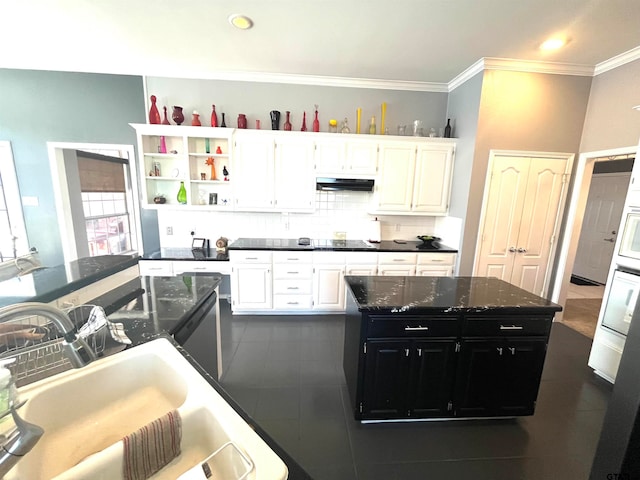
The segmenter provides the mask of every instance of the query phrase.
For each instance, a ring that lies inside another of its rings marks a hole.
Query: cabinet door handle
[[[512,252],[516,252],[516,247],[512,247],[514,246],[510,247],[509,247],[508,251],[514,253]]]
[[[521,247],[516,250],[520,253],[526,253],[527,251],[527,249]]]
[[[410,352],[409,348],[406,348],[405,351],[405,356],[408,357],[409,355],[409,350]]]
[[[503,348],[501,347],[497,347],[497,350],[500,356],[501,355],[503,354]]]
[[[508,348],[512,355],[515,355],[515,347],[508,347]]]
[[[525,328],[522,326],[512,325],[510,326],[500,325],[500,330],[522,330]]]
[[[420,348],[417,349],[418,355],[418,356],[422,356],[422,349]]]
[[[424,326],[426,327],[421,326],[413,327],[407,325],[404,330],[407,331],[424,331],[429,330],[429,327]]]

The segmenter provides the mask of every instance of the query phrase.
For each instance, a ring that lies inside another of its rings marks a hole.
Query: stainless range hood
[[[316,190],[321,190],[334,191],[338,190],[361,191],[369,192],[373,191],[374,183],[374,179],[358,179],[336,178],[318,177],[316,180]]]

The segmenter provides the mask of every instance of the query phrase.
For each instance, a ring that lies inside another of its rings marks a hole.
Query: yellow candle
[[[386,108],[386,104],[387,103],[383,102],[381,108],[381,119],[380,134],[384,135],[385,131],[385,126]]]
[[[356,130],[356,134],[360,134],[361,118],[361,113],[362,109],[358,107],[357,111]]]

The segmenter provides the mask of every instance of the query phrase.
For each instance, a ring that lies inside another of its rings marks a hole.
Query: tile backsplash
[[[312,213],[276,213],[207,211],[162,209],[158,211],[158,220],[161,247],[191,247],[192,231],[194,236],[208,238],[213,242],[222,235],[232,240],[241,237],[296,238],[303,236],[319,239],[326,238],[334,238],[337,232],[344,232],[347,239],[367,239],[370,222],[377,216],[367,213],[371,200],[372,193],[344,191],[335,192],[317,191],[316,196],[316,210]],[[377,217],[381,224],[381,236],[383,240],[401,239],[412,240],[418,235],[431,234],[441,237],[446,245],[458,248],[461,236],[462,220],[454,217],[398,216],[383,215]]]

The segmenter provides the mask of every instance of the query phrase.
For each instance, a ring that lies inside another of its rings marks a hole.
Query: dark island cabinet
[[[513,416],[533,415],[546,352],[547,339],[508,338],[491,340],[479,339],[462,339],[454,396],[454,415],[460,417]]]
[[[360,311],[351,297],[347,303],[343,365],[355,418],[364,421],[527,416],[534,412],[554,312],[520,312],[512,308],[506,312],[480,313],[459,311],[411,313],[382,309]]]
[[[363,348],[364,360],[364,379],[362,401],[359,407],[362,418],[372,419],[441,417],[449,415],[452,408],[451,393],[453,384],[456,342],[451,340],[416,341],[386,340],[369,340]]]

